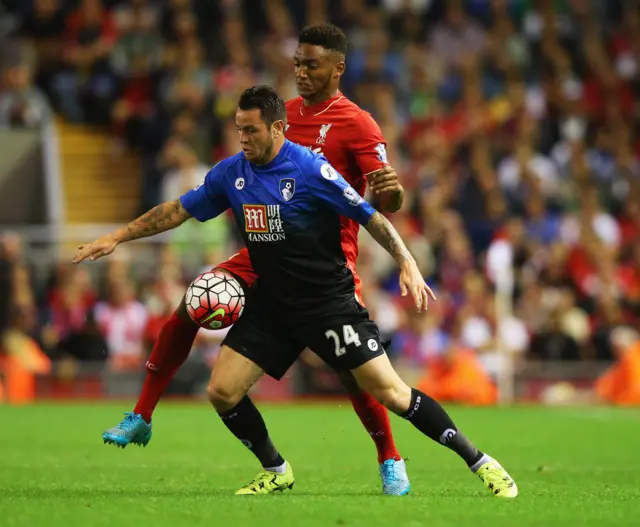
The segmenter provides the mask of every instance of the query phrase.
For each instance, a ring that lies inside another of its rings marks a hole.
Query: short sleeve
[[[368,112],[362,111],[354,118],[353,131],[350,142],[350,149],[362,174],[367,175],[389,165],[387,158],[386,148],[387,144],[378,125]]]
[[[312,174],[306,176],[306,182],[313,196],[339,215],[350,218],[363,225],[367,224],[371,217],[376,211],[369,203],[365,201],[351,185],[323,158],[319,158],[314,164]]]
[[[224,170],[219,163],[210,170],[206,175],[202,183],[193,189],[184,194],[180,199],[182,205],[189,214],[200,222],[204,222],[214,218],[226,211],[229,207],[224,178]]]

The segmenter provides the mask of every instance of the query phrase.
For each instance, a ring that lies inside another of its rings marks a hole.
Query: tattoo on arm
[[[371,235],[394,259],[400,265],[407,261],[413,261],[413,258],[399,234],[387,219],[380,213],[376,211],[371,217],[365,228]]]
[[[155,235],[174,228],[180,225],[190,218],[191,216],[184,208],[179,200],[163,203],[153,208],[146,213],[119,230],[117,238],[121,242],[125,242]]]

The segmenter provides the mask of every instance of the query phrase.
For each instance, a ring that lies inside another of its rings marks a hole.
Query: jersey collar
[[[330,99],[326,100],[314,105],[309,106],[305,106],[302,97],[300,100],[300,115],[305,117],[312,116],[317,116],[325,112],[332,106],[340,100],[344,98],[344,96],[341,91],[338,91],[336,95]]]

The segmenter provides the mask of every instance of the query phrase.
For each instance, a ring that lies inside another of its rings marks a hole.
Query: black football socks
[[[285,468],[285,461],[275,447],[269,437],[266,425],[259,411],[248,396],[245,396],[235,407],[225,413],[219,413],[222,420],[227,427],[258,459],[264,468],[272,471],[279,472]]]
[[[403,417],[412,423],[415,427],[434,441],[439,443],[457,453],[471,468],[485,455],[480,451],[459,431],[450,417],[441,405],[432,398],[418,390],[412,387],[411,404],[409,409]]]

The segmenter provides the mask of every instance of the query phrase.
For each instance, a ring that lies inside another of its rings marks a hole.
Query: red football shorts
[[[240,251],[225,261],[220,263],[216,267],[231,273],[235,276],[241,279],[250,287],[256,279],[257,275],[252,266],[247,248],[242,248]],[[361,290],[362,284],[360,278],[354,271],[351,265],[348,265],[354,276],[356,296],[359,303],[364,306],[362,299]]]
[[[217,265],[216,268],[220,268],[243,280],[249,288],[251,286],[257,277],[252,265],[247,248],[242,248],[240,251],[225,261]]]

